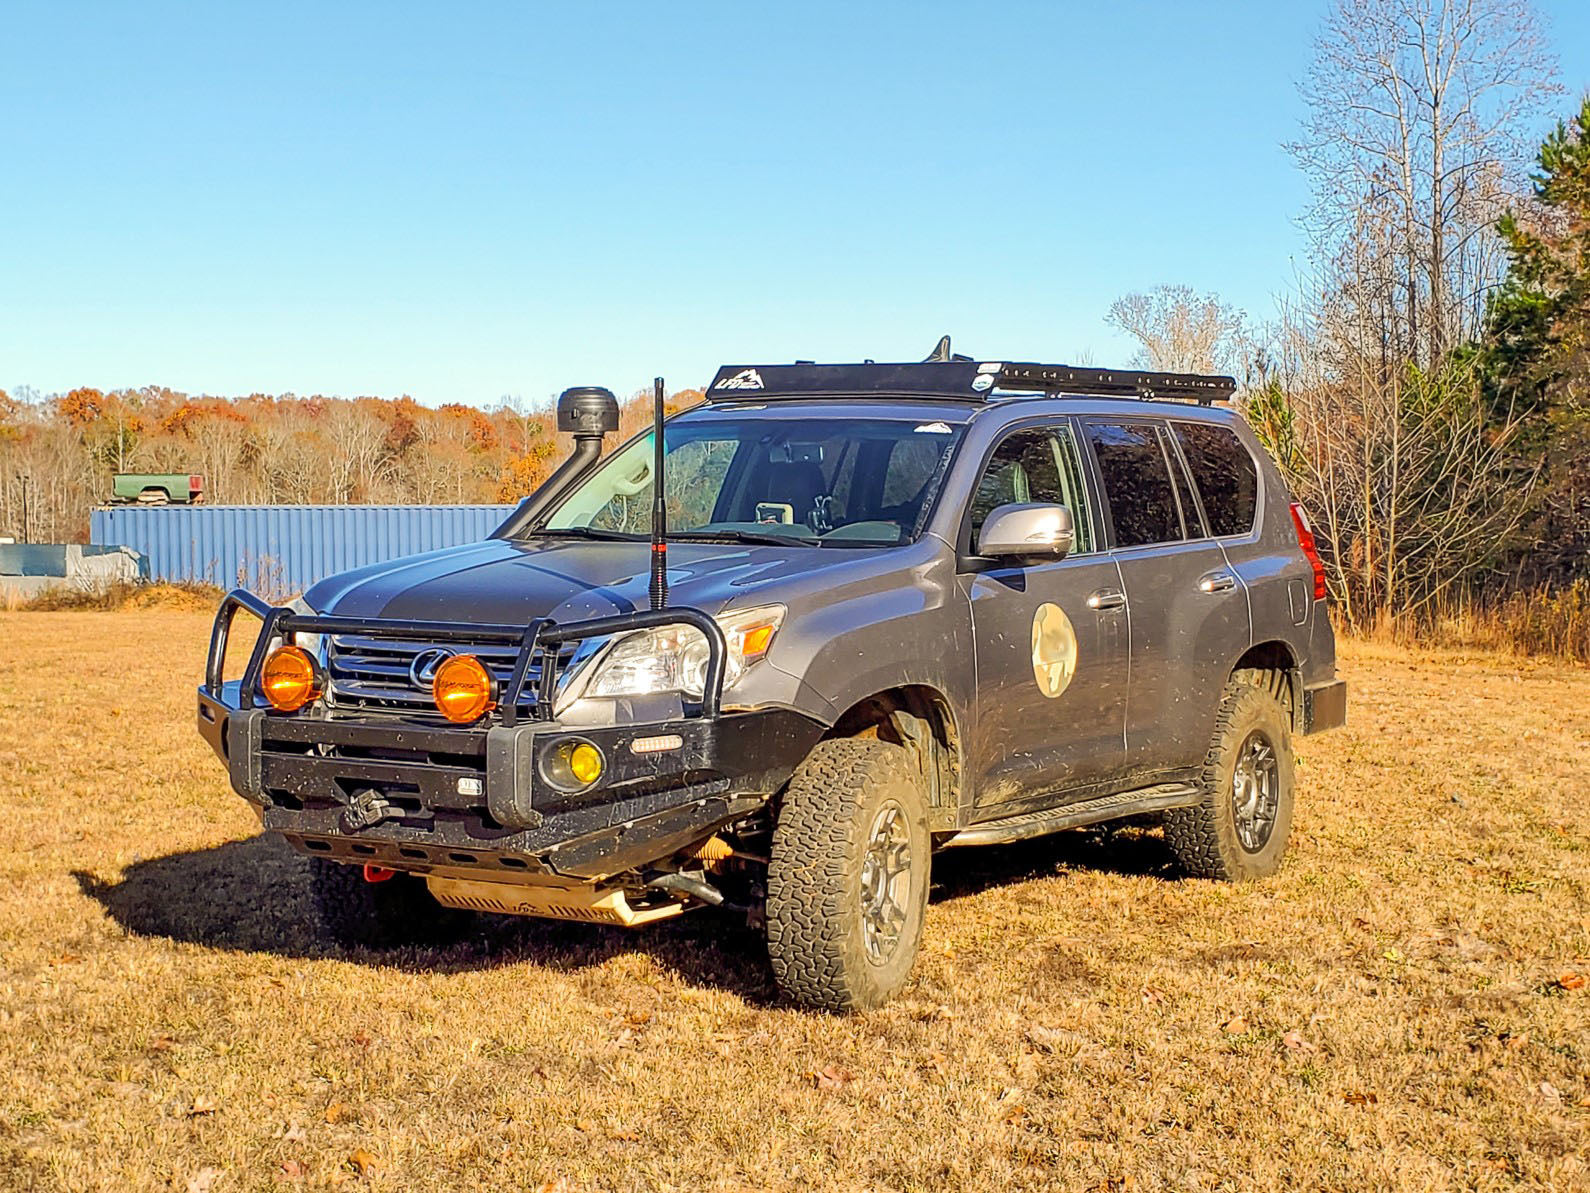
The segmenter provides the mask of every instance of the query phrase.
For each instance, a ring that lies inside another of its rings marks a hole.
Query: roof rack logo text
[[[759,390],[764,388],[764,384],[756,368],[748,368],[718,382],[714,388],[719,390],[732,389]]]

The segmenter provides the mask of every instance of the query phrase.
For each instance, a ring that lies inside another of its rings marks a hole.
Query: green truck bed
[[[121,503],[176,504],[196,503],[203,499],[204,477],[191,474],[115,474],[113,484],[113,501]]]

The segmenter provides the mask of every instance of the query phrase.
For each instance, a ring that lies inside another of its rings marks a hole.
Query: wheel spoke
[[[911,861],[910,838],[901,807],[891,802],[877,813],[870,829],[860,875],[860,898],[864,940],[869,957],[876,963],[886,960],[897,946],[908,917],[905,906],[909,899]]]
[[[1232,777],[1231,801],[1237,835],[1244,848],[1250,852],[1259,852],[1268,841],[1277,817],[1279,805],[1279,775],[1276,749],[1261,730],[1253,730],[1238,749]]]

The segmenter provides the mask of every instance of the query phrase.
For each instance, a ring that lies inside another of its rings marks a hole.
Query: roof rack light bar
[[[1172,399],[1183,400],[1192,399],[1204,404],[1229,398],[1235,391],[1236,381],[1228,376],[1082,368],[1068,366],[1012,363],[1003,365],[995,377],[998,388],[1073,394],[1137,397],[1148,400]]]

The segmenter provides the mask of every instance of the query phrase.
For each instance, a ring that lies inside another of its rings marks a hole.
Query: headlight
[[[323,664],[322,649],[324,636],[320,634],[300,633],[295,636],[295,645],[301,648],[315,661]],[[299,596],[288,603],[287,608],[293,613],[308,616],[314,616],[316,612]],[[267,645],[267,654],[274,652],[286,644],[282,635],[278,634],[272,637]]]
[[[706,637],[694,627],[675,625],[630,634],[614,641],[594,663],[584,684],[574,680],[563,693],[560,707],[582,698],[608,698],[678,692],[695,699],[702,698],[709,655]],[[784,606],[772,605],[725,613],[716,618],[726,638],[725,687],[732,685],[746,669],[766,655],[785,614]]]

